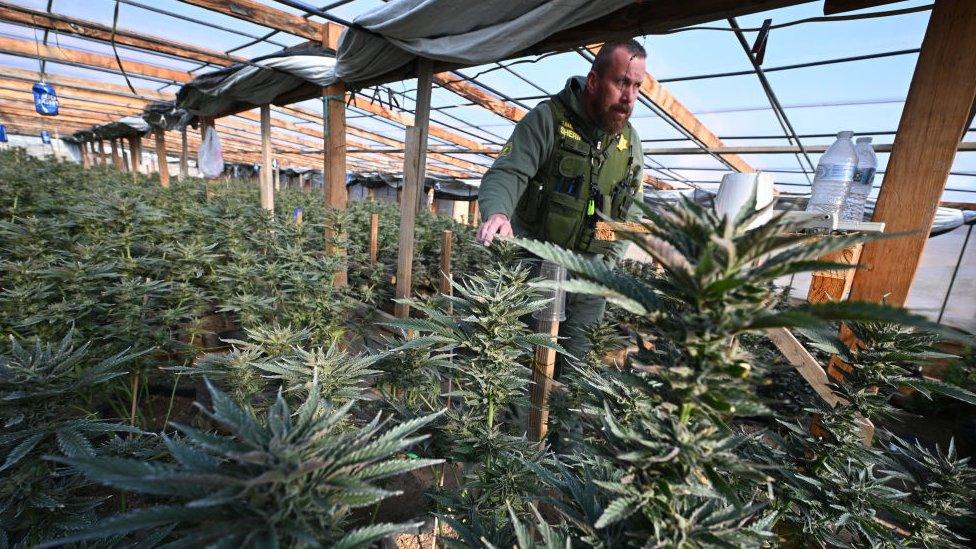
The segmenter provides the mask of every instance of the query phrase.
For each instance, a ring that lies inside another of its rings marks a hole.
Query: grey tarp
[[[109,123],[94,127],[92,131],[95,135],[97,139],[114,139],[126,137],[142,136],[146,134],[150,131],[150,127],[141,117],[131,116],[125,116],[114,122]]]
[[[80,130],[73,133],[72,136],[73,140],[77,142],[87,142],[92,141],[96,139],[93,130]]]
[[[320,94],[320,88],[334,81],[333,67],[335,63],[333,55],[320,47],[304,46],[290,49],[201,75],[182,87],[177,95],[177,106],[195,116],[214,116],[242,108],[271,103],[278,98],[292,94],[303,88],[308,88],[308,96]]]
[[[493,62],[524,50],[557,32],[588,22],[632,4],[634,0],[485,0],[478,2],[463,2],[456,0],[398,0],[356,17],[355,23],[371,32],[349,29],[341,36],[336,61],[327,50],[309,43],[202,75],[182,87],[177,97],[177,105],[196,116],[212,116],[264,104],[305,99],[321,94],[320,88],[339,81],[344,81],[349,89],[359,89],[379,77],[399,73],[400,78],[410,77],[413,61],[420,57],[466,66]]]

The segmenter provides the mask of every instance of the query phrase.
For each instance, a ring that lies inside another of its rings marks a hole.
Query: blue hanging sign
[[[6,127],[4,124],[0,124],[0,143],[4,143],[8,142],[7,134],[6,131]]]
[[[43,130],[40,132],[40,136],[43,144],[51,144],[51,141],[50,134],[47,130]]]
[[[59,102],[54,87],[49,84],[43,83],[35,83],[32,88],[36,112],[45,116],[57,116],[59,113]]]

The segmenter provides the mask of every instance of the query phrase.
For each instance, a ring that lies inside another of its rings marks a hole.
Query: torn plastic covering
[[[154,101],[145,106],[143,112],[142,117],[148,124],[154,128],[161,128],[168,131],[181,130],[185,128],[192,120],[193,116],[184,109],[177,108],[175,101]]]
[[[131,116],[125,116],[116,121],[94,127],[91,131],[93,132],[97,139],[116,139],[126,137],[144,136],[151,130],[150,126],[141,117]]]
[[[555,33],[587,22],[632,4],[634,0],[605,0],[598,2],[587,0],[487,0],[479,2],[459,2],[455,0],[400,0],[380,7],[356,18],[355,23],[376,34],[347,29],[339,41],[337,57],[322,47],[308,43],[199,76],[182,87],[177,96],[177,106],[196,116],[211,116],[273,102],[284,96],[297,97],[299,88],[308,88],[307,98],[315,96],[317,89],[342,80],[350,90],[361,88],[374,79],[401,71],[404,78],[409,76],[412,61],[420,57],[465,65],[476,65],[496,61],[528,48]]]
[[[429,175],[425,179],[424,186],[425,192],[433,188],[435,198],[444,200],[467,201],[477,200],[478,194],[478,187],[452,177]],[[403,184],[402,174],[397,174],[381,172],[359,172],[350,174],[347,178],[347,186],[360,185],[367,188],[377,188],[388,187],[394,189],[400,189]]]
[[[96,140],[93,130],[80,130],[75,132],[71,135],[70,140],[77,143],[83,143],[92,141]]]
[[[212,116],[231,111],[240,106],[249,106],[267,104],[282,95],[311,84],[317,87],[323,87],[335,82],[334,69],[335,60],[333,54],[320,47],[306,46],[289,48],[273,54],[257,58],[246,64],[240,63],[199,76],[182,87],[177,95],[176,105],[190,114],[198,116]]]

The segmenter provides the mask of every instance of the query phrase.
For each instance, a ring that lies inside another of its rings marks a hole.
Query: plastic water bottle
[[[871,144],[872,137],[861,137],[856,140],[855,149],[858,160],[850,190],[845,201],[842,216],[843,220],[862,222],[866,200],[871,191],[877,167],[877,158]]]
[[[820,158],[812,185],[811,197],[807,206],[806,211],[818,211],[826,213],[840,213],[852,182],[857,165],[857,156],[851,138],[854,132],[846,131],[837,133],[837,139]]]

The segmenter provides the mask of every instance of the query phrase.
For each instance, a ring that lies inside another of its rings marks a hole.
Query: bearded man
[[[640,210],[633,203],[643,199],[642,186],[643,159],[640,138],[628,122],[645,74],[646,51],[635,40],[606,43],[598,53],[587,76],[570,78],[562,91],[536,106],[519,122],[496,160],[483,177],[478,198],[483,221],[478,230],[477,239],[488,247],[497,236],[521,236],[549,242],[590,257],[613,263],[622,253],[626,243],[601,241],[595,238],[595,225],[601,214],[614,220],[625,221],[638,218]],[[571,294],[567,296],[566,319],[560,326],[561,343],[574,356],[581,358],[590,350],[586,329],[602,320],[606,305],[605,299],[597,296]]]

